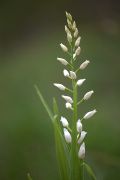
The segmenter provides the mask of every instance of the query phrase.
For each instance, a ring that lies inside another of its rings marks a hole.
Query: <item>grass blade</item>
[[[62,130],[60,124],[59,118],[59,114],[57,104],[55,98],[53,101],[53,107],[55,115],[54,124],[55,139],[56,149],[56,153],[59,167],[61,178],[61,180],[67,180],[71,179],[69,178],[70,174],[69,167],[70,167],[69,152],[68,148],[62,134]]]
[[[83,165],[86,169],[88,173],[93,179],[94,180],[96,180],[96,177],[93,171],[89,165],[84,162]]]
[[[37,85],[34,85],[34,86],[39,97],[41,101],[49,116],[53,123],[54,116],[53,118],[53,114],[46,102],[43,97]]]

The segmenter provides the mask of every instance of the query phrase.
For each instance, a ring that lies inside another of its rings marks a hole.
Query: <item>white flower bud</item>
[[[85,119],[89,119],[90,118],[97,112],[96,109],[93,110],[85,114],[83,118]]]
[[[72,37],[71,33],[67,33],[67,38],[69,43],[73,42],[72,41]]]
[[[71,79],[76,79],[76,73],[72,71],[70,71],[70,75]]]
[[[74,37],[77,38],[78,34],[78,29],[76,28],[74,33]]]
[[[80,86],[83,84],[86,79],[81,79],[77,81],[77,85]]]
[[[65,105],[67,109],[72,109],[72,107],[71,103],[67,102]]]
[[[77,130],[77,132],[81,133],[82,129],[82,124],[80,120],[80,118],[77,122],[76,126]]]
[[[88,132],[82,131],[79,139],[78,140],[78,144],[81,144],[85,137],[87,133]]]
[[[94,92],[93,90],[88,92],[84,95],[83,99],[85,100],[88,100],[92,95]]]
[[[61,116],[61,119],[60,120],[63,126],[64,127],[68,127],[69,124],[66,118]]]
[[[70,20],[68,18],[67,20],[68,26],[71,30],[72,28],[72,24]]]
[[[61,43],[60,46],[65,53],[66,51],[67,53],[68,49],[65,45]]]
[[[81,71],[82,70],[86,68],[90,62],[91,61],[88,60],[84,61],[80,66]]]
[[[69,77],[69,73],[65,68],[63,71],[63,75],[66,77]]]
[[[71,143],[72,142],[72,138],[70,133],[69,132],[65,127],[64,130],[64,136],[67,143]]]
[[[78,156],[80,159],[84,159],[85,155],[85,144],[84,141],[80,147],[78,154]]]
[[[66,12],[66,16],[71,22],[72,20],[72,15],[70,13]]]
[[[82,48],[78,47],[75,52],[76,55],[79,56],[81,51],[81,49]]]
[[[73,56],[73,59],[76,59],[76,54],[74,52]]]
[[[58,61],[62,63],[62,64],[66,66],[67,64],[68,66],[68,63],[65,59],[61,58],[57,58]]]
[[[73,101],[71,97],[62,95],[62,97],[65,101],[70,103],[71,105],[73,102]]]
[[[78,37],[76,41],[75,42],[75,47],[78,47],[80,44],[81,37]]]
[[[65,26],[65,31],[67,34],[71,32],[70,31],[66,25]]]
[[[74,20],[72,28],[74,32],[76,29],[76,22]]]
[[[57,87],[59,89],[63,91],[67,88],[61,84],[54,83],[53,85]]]

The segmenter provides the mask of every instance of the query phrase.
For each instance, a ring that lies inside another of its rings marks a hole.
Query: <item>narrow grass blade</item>
[[[61,180],[67,180],[71,179],[69,178],[70,173],[69,169],[70,165],[69,151],[65,141],[62,134],[62,130],[60,126],[59,115],[57,104],[55,98],[53,101],[53,107],[55,115],[54,118],[54,128],[55,136],[56,152],[57,158],[60,172],[61,178]]]
[[[94,180],[96,180],[96,177],[93,171],[89,165],[84,162],[83,165],[86,169],[88,173],[93,179]]]
[[[46,102],[43,97],[37,85],[34,85],[34,86],[39,97],[41,101],[49,116],[53,123],[54,116],[53,118],[53,114]]]

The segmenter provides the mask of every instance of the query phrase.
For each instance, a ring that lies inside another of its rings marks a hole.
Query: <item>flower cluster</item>
[[[63,75],[67,78],[69,78],[72,82],[72,89],[70,89],[63,85],[62,84],[54,83],[54,87],[55,86],[62,91],[67,92],[65,93],[70,93],[73,95],[65,95],[65,94],[61,96],[65,101],[65,107],[68,109],[72,110],[73,114],[73,120],[72,127],[70,127],[68,120],[64,117],[62,115],[60,120],[63,127],[63,132],[65,140],[68,144],[72,144],[73,141],[76,141],[76,145],[78,148],[78,156],[80,159],[84,159],[85,155],[85,145],[84,140],[87,133],[83,130],[83,126],[82,122],[84,119],[88,119],[92,117],[96,112],[96,109],[93,110],[88,112],[80,119],[77,116],[77,109],[78,105],[85,101],[86,101],[91,97],[94,92],[95,91],[91,90],[85,94],[81,100],[79,102],[77,99],[77,88],[81,86],[85,81],[87,79],[77,79],[78,75],[78,73],[86,68],[90,62],[89,60],[85,60],[83,63],[82,62],[78,68],[75,68],[75,62],[80,54],[81,50],[80,44],[81,38],[79,35],[79,32],[75,22],[72,17],[70,13],[66,12],[67,21],[67,25],[65,25],[65,31],[67,36],[67,40],[69,45],[69,48],[65,45],[61,43],[60,46],[63,51],[63,52],[67,53],[70,58],[69,62],[66,59],[58,57],[57,59],[62,65],[66,66],[66,69],[63,69]],[[74,139],[74,135],[75,133],[75,138],[77,139]]]

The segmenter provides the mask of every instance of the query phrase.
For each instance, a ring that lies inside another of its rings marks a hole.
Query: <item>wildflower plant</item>
[[[69,88],[60,83],[54,83],[53,85],[62,91],[62,98],[65,102],[65,107],[72,112],[72,123],[65,117],[59,113],[59,111],[55,97],[53,100],[53,112],[51,111],[39,90],[37,86],[35,86],[39,97],[45,108],[49,116],[53,123],[55,136],[56,152],[60,173],[61,180],[84,180],[84,170],[86,169],[93,179],[97,179],[96,178],[92,170],[85,161],[85,140],[87,133],[83,128],[83,124],[84,120],[91,118],[96,112],[96,108],[88,112],[82,117],[78,117],[78,111],[79,105],[91,98],[94,92],[93,90],[88,91],[79,101],[78,92],[82,85],[85,83],[86,79],[79,79],[79,73],[85,69],[89,65],[90,61],[86,60],[80,64],[77,68],[75,62],[77,61],[81,51],[80,43],[81,39],[76,23],[73,19],[70,13],[66,12],[67,21],[67,25],[65,25],[65,30],[67,38],[68,44],[67,46],[61,43],[60,46],[63,52],[67,53],[69,60],[62,58],[58,57],[57,60],[59,62],[65,67],[67,67],[63,69],[63,75],[70,80],[71,88]]]

